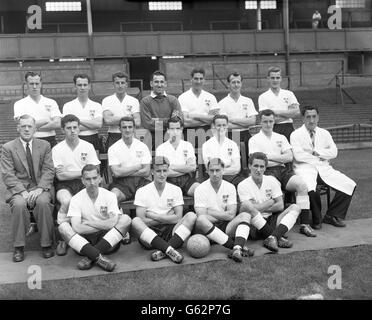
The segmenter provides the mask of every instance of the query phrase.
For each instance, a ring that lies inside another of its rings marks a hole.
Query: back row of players
[[[259,97],[259,101],[270,100],[273,105],[260,113],[261,132],[248,140],[247,127],[256,122],[256,113],[251,99],[240,96],[241,76],[235,73],[228,77],[231,90],[230,94],[220,102],[221,108],[214,108],[210,99],[205,98],[205,107],[211,107],[206,116],[197,104],[198,97],[193,90],[199,83],[200,95],[211,95],[200,89],[204,79],[204,70],[192,70],[192,89],[178,97],[182,104],[183,98],[187,107],[180,110],[173,107],[177,102],[164,92],[165,75],[153,74],[151,95],[141,100],[141,118],[137,111],[123,117],[114,114],[114,101],[120,103],[118,92],[104,99],[103,104],[111,99],[112,103],[103,114],[105,121],[110,125],[108,159],[114,179],[109,188],[119,201],[135,198],[138,219],[134,219],[132,225],[143,241],[160,250],[151,254],[154,261],[169,255],[177,263],[183,259],[175,249],[186,239],[196,221],[198,228],[212,240],[233,249],[231,255],[236,261],[240,261],[245,253],[244,246],[253,225],[265,239],[264,244],[269,250],[278,251],[278,247],[290,247],[291,243],[283,237],[300,216],[301,223],[300,232],[311,237],[316,236],[310,225],[310,206],[313,214],[313,227],[320,228],[322,220],[319,194],[315,190],[318,177],[338,191],[322,221],[337,226],[345,226],[341,220],[345,217],[355,186],[353,181],[331,167],[328,160],[337,156],[337,149],[327,130],[316,127],[320,116],[316,107],[308,107],[303,110],[304,125],[291,136],[292,147],[285,136],[273,132],[275,122],[279,121],[279,130],[288,135],[294,128],[287,118],[298,112],[299,106],[292,92],[278,88],[276,92],[273,87]],[[63,117],[61,124],[66,139],[53,148],[52,153],[57,180],[56,189],[57,199],[61,205],[58,214],[59,229],[69,245],[86,256],[79,264],[80,268],[91,267],[94,261],[99,261],[96,250],[94,256],[81,252],[84,242],[95,242],[91,238],[79,241],[76,234],[93,234],[94,227],[86,229],[87,219],[94,211],[103,220],[112,217],[106,206],[90,208],[92,212],[86,212],[87,205],[88,185],[94,186],[99,172],[88,165],[88,174],[97,176],[86,178],[82,169],[86,164],[98,165],[99,161],[92,145],[81,140],[86,138],[83,133],[97,127],[102,118],[96,116],[96,111],[89,113],[90,119],[82,114],[87,106],[82,105],[79,97],[64,106],[63,112],[72,102],[79,105],[68,109],[69,114]],[[194,149],[191,143],[182,140],[183,121],[190,127],[198,128],[212,121],[213,137],[202,145],[203,160],[210,178],[200,185],[195,179],[196,161]],[[146,127],[150,130],[156,128],[156,121],[165,123],[170,139],[156,148],[156,155],[162,157],[159,163],[153,163],[153,183],[146,179],[150,173],[151,154],[147,146],[134,137],[134,129],[140,122],[154,125]],[[251,177],[246,178],[240,174],[240,156],[237,144],[225,136],[229,127],[244,133],[240,136],[249,144]],[[178,207],[183,204],[182,192],[164,181],[168,178],[169,182],[181,187],[184,195],[195,195],[195,214],[189,212],[181,220]],[[50,129],[58,122],[58,115],[52,113],[53,107],[43,107],[49,112],[49,123],[45,119],[36,119],[37,135],[45,133],[39,128]],[[127,232],[128,218],[121,225],[102,237],[112,244]],[[296,204],[284,209],[281,189],[296,192]],[[89,93],[89,78],[76,78],[77,90]],[[270,69],[269,76],[271,83],[280,83],[280,70]],[[115,76],[113,79],[116,89],[126,87],[127,78]],[[150,229],[170,240],[167,247],[159,239],[153,243],[154,238]],[[32,90],[40,92],[40,78],[34,75],[30,78],[39,78],[39,85],[28,83],[30,96]],[[56,253],[66,254],[66,242],[60,241]],[[241,204],[240,214],[236,216],[236,203],[236,186]],[[21,112],[15,103],[15,118],[23,119],[25,111]],[[293,161],[294,151],[296,175],[286,164]],[[105,257],[101,263],[111,269],[114,264]],[[157,227],[174,222],[178,224],[170,229]],[[167,105],[171,111],[167,118],[163,112]],[[129,97],[123,89],[122,102]],[[279,105],[279,116],[272,109]],[[264,171],[278,179],[262,175]],[[90,142],[94,143],[96,138],[90,135]],[[108,246],[103,249],[98,252],[107,252]],[[228,237],[235,236],[235,243]]]

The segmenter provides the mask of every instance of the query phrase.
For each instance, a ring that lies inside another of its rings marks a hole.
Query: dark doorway
[[[141,57],[139,58],[129,58],[127,59],[129,63],[130,76],[131,80],[138,79],[142,79],[143,81],[143,89],[146,90],[150,90],[150,77],[153,72],[159,69],[159,60],[157,59],[151,59],[151,57]]]

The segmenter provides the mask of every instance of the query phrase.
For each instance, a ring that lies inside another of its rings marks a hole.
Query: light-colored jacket
[[[316,187],[318,173],[322,180],[327,184],[333,188],[349,195],[353,193],[356,183],[351,179],[339,171],[335,170],[330,164],[330,160],[336,158],[338,153],[337,147],[333,140],[331,135],[327,130],[317,127],[315,130],[315,142],[313,147],[309,132],[304,125],[291,133],[290,141],[293,148],[294,160],[294,170],[296,174],[301,176],[307,185],[309,191],[314,191]],[[313,151],[317,152],[320,156],[313,155]]]

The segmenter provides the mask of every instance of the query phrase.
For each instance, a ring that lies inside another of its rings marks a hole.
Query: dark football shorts
[[[189,174],[187,174],[177,177],[175,177],[167,178],[167,182],[168,182],[177,186],[180,187],[183,193],[183,195],[187,195],[187,193],[193,184],[197,182],[194,176]]]
[[[171,239],[173,230],[176,224],[162,224],[164,225],[159,225],[150,227],[157,235],[167,242]],[[145,249],[151,249],[153,248],[139,238],[138,241]]]
[[[281,188],[284,189],[285,189],[288,182],[291,178],[291,177],[295,175],[292,169],[287,167],[288,166],[275,166],[273,167],[267,167],[265,172],[265,176],[266,175],[274,176],[281,184]]]
[[[111,230],[102,230],[89,234],[81,234],[81,236],[87,240],[90,244],[94,246],[104,237],[106,233],[110,231]],[[107,252],[104,252],[104,254],[111,254],[117,251],[120,247],[120,240],[118,243]]]
[[[275,230],[277,222],[278,216],[282,213],[280,212],[276,212],[278,213],[274,213],[265,219],[272,232]],[[250,228],[249,239],[253,240],[257,240],[264,239],[262,232],[255,227],[251,225],[250,224]]]
[[[55,188],[57,193],[60,190],[64,189],[68,190],[71,194],[73,196],[83,189],[85,188],[85,187],[82,182],[81,179],[75,179],[71,180],[67,180],[63,181],[56,180]]]
[[[138,189],[152,182],[142,177],[123,177],[121,178],[114,178],[112,183],[110,184],[108,190],[112,190],[114,187],[118,189],[125,195],[126,199],[126,200],[130,200],[134,199],[137,188]]]

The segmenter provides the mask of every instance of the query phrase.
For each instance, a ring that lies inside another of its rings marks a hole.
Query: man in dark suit
[[[48,142],[33,137],[36,130],[35,119],[28,115],[24,115],[19,118],[17,127],[20,137],[3,145],[1,159],[1,170],[2,178],[7,188],[5,198],[11,209],[13,242],[14,246],[13,261],[20,262],[24,260],[24,249],[26,236],[26,232],[29,228],[30,224],[30,215],[29,210],[33,210],[33,212],[40,235],[40,242],[42,249],[42,254],[44,258],[49,258],[54,255],[54,251],[52,247],[54,227],[52,214],[53,210],[52,199],[52,190],[54,175],[54,168],[50,145]]]

